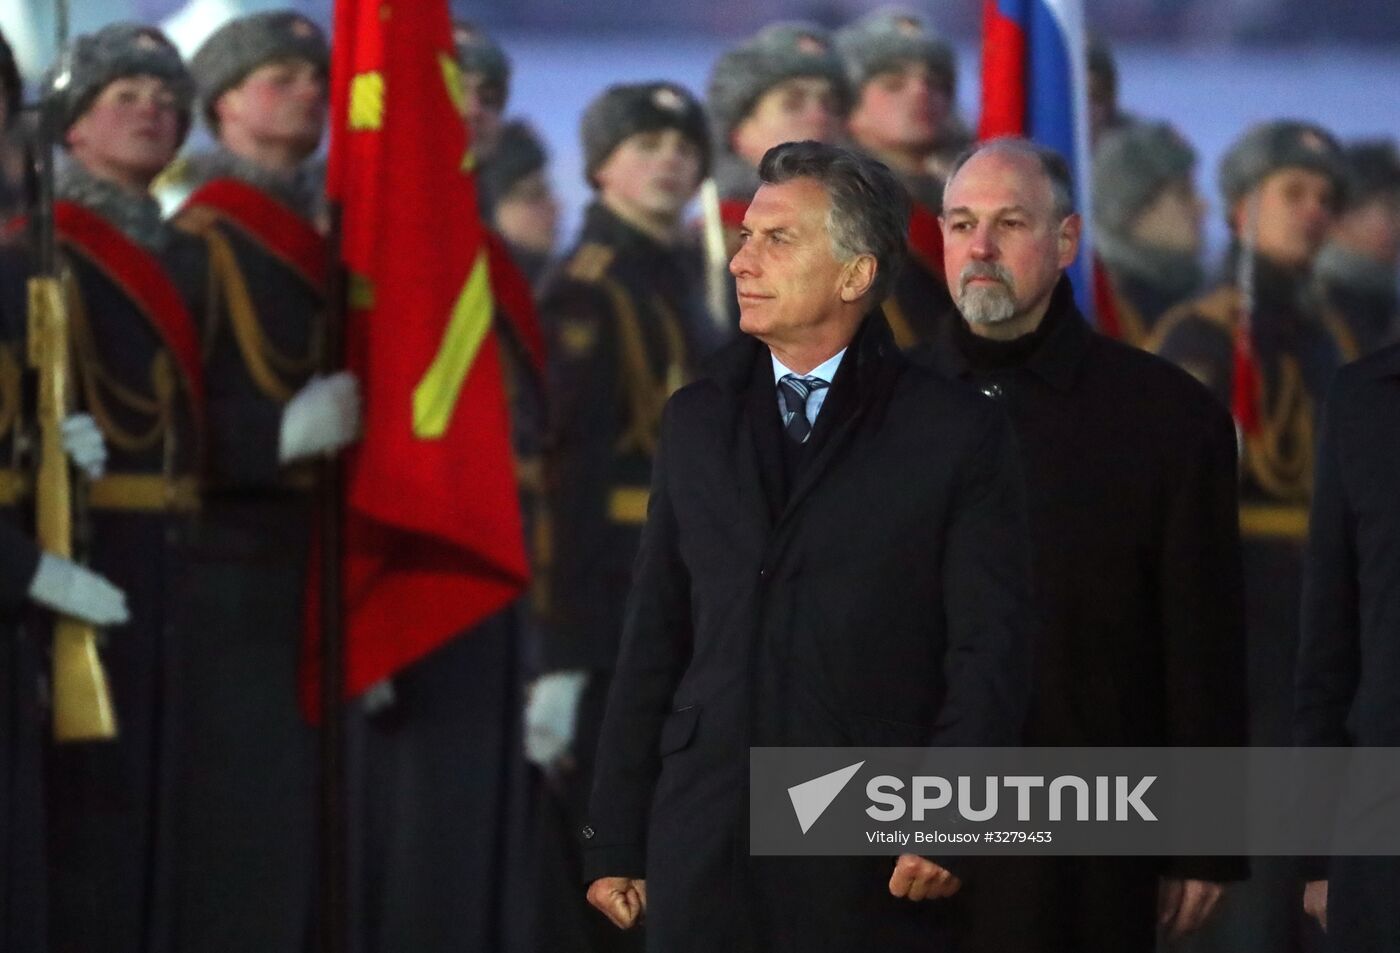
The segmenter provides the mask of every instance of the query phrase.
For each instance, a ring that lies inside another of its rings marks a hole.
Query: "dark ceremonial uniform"
[[[1252,327],[1253,347],[1261,381],[1257,402],[1259,423],[1256,433],[1242,435],[1240,509],[1246,604],[1250,744],[1290,745],[1296,660],[1299,644],[1302,559],[1313,480],[1316,413],[1334,371],[1356,351],[1343,318],[1315,297],[1305,275],[1284,270],[1258,259]],[[1253,878],[1227,895],[1217,920],[1188,942],[1194,950],[1232,949],[1246,937],[1260,949],[1294,950],[1305,927],[1291,863],[1272,858],[1256,859]],[[1148,347],[1180,365],[1204,382],[1226,406],[1230,406],[1234,375],[1232,345],[1243,297],[1235,285],[1225,285],[1164,315]]]
[[[94,415],[109,449],[106,475],[76,488],[87,514],[77,534],[93,568],[126,592],[132,620],[110,632],[101,655],[111,684],[119,735],[115,741],[60,745],[51,750],[48,776],[52,948],[64,951],[164,949],[173,881],[172,800],[175,771],[172,714],[178,696],[181,643],[174,612],[190,520],[198,503],[197,478],[204,387],[191,302],[201,301],[202,256],[197,246],[165,229],[153,200],[133,198],[75,168],[60,177],[54,220],[68,276],[67,289],[78,408]]]
[[[622,627],[623,606],[632,582],[632,566],[646,515],[649,483],[662,406],[720,336],[703,309],[700,259],[688,248],[664,248],[596,202],[587,211],[578,243],[546,288],[541,308],[549,343],[544,550],[539,553],[540,671],[586,670],[590,676],[580,703],[574,747],[575,769],[556,780],[559,797],[546,803],[558,812],[563,845],[544,852],[563,863],[545,897],[567,888],[577,896],[581,868],[575,842],[591,784],[593,756]],[[636,947],[637,937],[618,933],[581,902],[569,906],[541,927],[559,931],[553,942],[569,943],[570,932],[593,937],[582,949]]]
[[[316,736],[298,709],[296,688],[309,537],[314,514],[310,465],[283,467],[277,458],[283,408],[317,368],[322,344],[328,250],[311,221],[310,189],[282,182],[223,151],[196,163],[202,177],[172,223],[202,241],[208,256],[209,302],[199,330],[207,397],[204,505],[191,542],[188,584],[183,595],[182,705],[177,718],[183,771],[178,810],[179,870],[177,934],[179,949],[294,951],[303,950],[314,907]]]
[[[912,198],[908,238],[909,255],[883,308],[897,346],[905,350],[940,339],[955,321],[960,320],[945,278],[941,227],[939,221],[941,183],[929,177],[903,177]]]

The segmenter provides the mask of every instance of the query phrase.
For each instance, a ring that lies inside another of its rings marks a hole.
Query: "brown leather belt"
[[[87,483],[87,499],[89,507],[95,510],[139,512],[159,512],[163,511],[186,512],[197,510],[200,502],[199,484],[194,477],[167,477],[157,474],[108,474]]]

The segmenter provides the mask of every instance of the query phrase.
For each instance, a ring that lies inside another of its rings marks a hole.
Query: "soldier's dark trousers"
[[[524,886],[525,771],[521,746],[520,627],[516,609],[511,607],[446,644],[392,679],[394,701],[368,715],[357,705],[350,721],[351,755],[352,905],[358,916],[352,928],[354,953],[457,953],[461,951],[516,953],[536,949],[525,936]]]
[[[174,929],[179,953],[303,953],[307,946],[315,903],[316,811],[316,735],[298,707],[297,687],[311,502],[305,494],[263,491],[209,500],[200,515],[191,547],[189,582],[182,601],[182,686],[178,716],[180,775],[178,791],[179,878]]]
[[[49,746],[46,771],[51,949],[57,953],[162,953],[170,949],[170,906],[174,872],[172,809],[174,777],[173,727],[169,709],[180,688],[177,677],[180,648],[173,623],[172,598],[182,567],[183,525],[180,517],[138,513],[105,512],[93,514],[91,566],[126,592],[132,621],[107,633],[102,655],[110,683],[119,733],[115,740]]]

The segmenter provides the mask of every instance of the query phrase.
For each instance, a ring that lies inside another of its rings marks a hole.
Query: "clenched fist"
[[[893,896],[906,898],[913,901],[951,897],[963,886],[961,880],[950,872],[927,858],[911,854],[904,854],[898,858],[889,882],[889,890]]]
[[[603,913],[619,928],[628,929],[636,925],[644,917],[646,906],[646,880],[622,877],[604,877],[594,881],[588,889],[587,898],[592,905]]]

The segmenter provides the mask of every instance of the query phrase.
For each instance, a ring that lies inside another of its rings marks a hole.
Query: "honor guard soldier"
[[[326,126],[328,48],[320,28],[296,12],[266,12],[231,20],[214,32],[190,59],[201,113],[217,147],[190,162],[194,189],[171,221],[203,242],[208,254],[209,305],[199,330],[207,398],[204,507],[191,546],[181,678],[188,687],[176,712],[185,772],[178,793],[177,837],[182,876],[176,895],[176,946],[183,949],[293,951],[304,948],[314,889],[316,767],[314,734],[296,705],[310,526],[313,521],[312,472],[301,460],[341,448],[357,434],[357,386],[347,373],[312,379],[322,360],[328,256],[326,242],[314,223],[320,182],[308,165]]]
[[[1397,297],[1397,278],[1400,274],[1400,155],[1393,141],[1375,140],[1354,143],[1346,149],[1348,186],[1345,204],[1317,261],[1316,270],[1329,302],[1348,320],[1360,354],[1365,355],[1400,338],[1400,301]]]
[[[1203,279],[1201,260],[1204,205],[1193,183],[1197,153],[1170,125],[1145,121],[1106,134],[1095,152],[1093,182],[1094,242],[1106,282],[1106,305],[1117,319],[1118,339],[1141,348],[1162,314],[1200,292]]]
[[[842,124],[849,107],[849,94],[842,64],[834,52],[828,31],[807,23],[785,22],[770,25],[720,57],[711,72],[706,101],[715,137],[714,175],[718,186],[723,223],[730,236],[730,251],[737,247],[737,235],[744,213],[759,184],[757,170],[762,157],[772,146],[789,141],[836,142],[843,134]]]
[[[427,655],[370,688],[350,711],[352,852],[367,860],[352,871],[354,896],[359,897],[351,930],[357,950],[440,952],[545,948],[530,944],[529,894],[522,869],[530,860],[526,847],[527,772],[521,744],[522,657],[526,652],[525,599],[520,599],[454,636]],[[534,318],[531,290],[494,234],[486,235],[494,308],[493,321],[511,418],[511,435],[528,542],[531,507],[540,486],[538,453],[543,346]],[[509,66],[500,48],[475,26],[457,23],[453,30],[466,94],[465,120],[469,126],[480,199],[484,177],[500,155],[501,117],[508,91]]]
[[[472,137],[471,147],[478,162],[485,162],[494,152],[502,134],[504,110],[509,97],[511,65],[502,47],[487,33],[470,21],[458,20],[453,24],[453,38],[462,75],[466,117]]]
[[[943,275],[943,244],[938,218],[941,209],[943,180],[937,169],[967,144],[968,136],[955,115],[956,66],[952,47],[931,32],[917,15],[899,10],[884,10],[868,15],[837,32],[834,44],[845,65],[854,101],[846,125],[855,144],[894,170],[912,198],[909,232],[910,255],[883,310],[899,347],[907,349],[938,338],[958,318]]]
[[[548,176],[548,156],[544,145],[534,130],[525,121],[513,120],[504,125],[497,147],[489,159],[480,166],[478,174],[478,192],[484,218],[503,240],[512,258],[533,286],[539,287],[555,254],[559,216],[559,205]]]
[[[1148,346],[1195,374],[1233,411],[1240,434],[1241,503],[1249,672],[1250,742],[1257,745],[1290,744],[1295,662],[1299,646],[1301,563],[1313,477],[1316,413],[1333,373],[1356,352],[1344,319],[1325,303],[1314,281],[1313,265],[1343,198],[1346,181],[1343,154],[1331,134],[1311,124],[1277,120],[1253,127],[1230,148],[1220,166],[1220,184],[1233,240],[1227,265],[1230,282],[1164,315]],[[1252,878],[1240,886],[1218,921],[1193,940],[1195,950],[1290,949],[1297,940],[1299,922],[1293,870],[1285,859],[1255,858]]]
[[[51,949],[138,951],[163,943],[174,876],[170,797],[176,769],[170,704],[182,687],[177,679],[180,636],[175,624],[185,536],[197,505],[204,385],[192,302],[203,301],[199,249],[167,227],[148,188],[174,156],[188,129],[193,86],[175,47],[155,28],[121,22],[77,38],[63,50],[45,80],[45,104],[67,155],[56,179],[55,227],[65,271],[77,403],[95,418],[108,449],[106,472],[78,488],[78,526],[92,567],[126,590],[132,621],[113,630],[102,654],[111,685],[118,735],[115,741],[61,745],[52,750],[48,773]]]
[[[581,126],[586,175],[595,192],[576,246],[547,288],[541,310],[550,344],[547,381],[546,508],[549,545],[541,556],[542,677],[536,682],[527,714],[527,749],[531,758],[558,782],[567,828],[567,857],[558,888],[575,897],[582,867],[571,834],[579,829],[589,791],[593,753],[619,637],[633,559],[646,515],[649,478],[663,403],[689,376],[717,333],[703,309],[699,255],[683,242],[682,215],[708,169],[709,141],[703,108],[686,90],[668,82],[613,86],[587,108]],[[620,941],[580,899],[565,913],[553,914],[542,926],[562,934],[540,948],[617,949]],[[545,891],[551,905],[558,904],[558,893]],[[577,930],[585,945],[566,939]]]
[[[119,625],[129,620],[124,594],[91,570],[41,547],[26,531],[35,524],[34,447],[37,434],[26,366],[26,264],[19,248],[0,249],[0,950],[43,950],[46,917],[45,882],[44,759],[49,726],[50,667],[48,663],[52,616],[36,616],[30,608],[40,606],[95,626]],[[105,464],[106,447],[90,415],[70,415],[62,431],[67,457],[85,475],[100,476]]]

